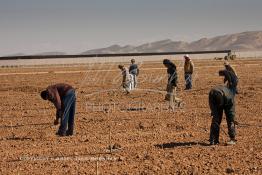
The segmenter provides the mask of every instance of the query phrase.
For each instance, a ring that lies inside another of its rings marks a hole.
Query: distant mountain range
[[[203,38],[199,40],[191,42],[179,41],[173,41],[169,39],[148,43],[143,44],[138,46],[126,45],[127,46],[114,45],[104,48],[93,49],[80,53],[81,55],[90,54],[98,54],[130,53],[153,52],[163,52],[186,51],[198,51],[221,50],[227,50],[229,49],[235,51],[262,51],[262,31],[248,31],[250,32],[245,32],[233,34],[224,35],[211,38]],[[35,54],[31,54],[34,55],[66,55],[66,53],[64,52],[50,51],[52,52],[46,52]],[[7,56],[23,56],[27,54],[21,53],[17,53]]]
[[[86,51],[80,54],[92,54],[115,53],[122,53],[157,52],[161,52],[184,51],[195,51],[199,50],[203,51],[214,50],[225,50],[230,49],[234,51],[255,51],[262,50],[262,31],[252,31],[246,32],[241,33],[224,35],[211,38],[203,38],[199,40],[190,43],[182,41],[173,41],[169,39],[143,44],[138,46],[126,45],[127,46],[114,45],[104,48],[95,49]]]
[[[66,55],[66,53],[64,52],[59,52],[53,51],[51,52],[44,52],[35,54],[31,54],[29,55],[39,56],[52,55],[56,56],[54,55]],[[28,54],[20,53],[14,53],[16,54],[6,55],[7,56],[11,57],[14,56],[25,56]]]

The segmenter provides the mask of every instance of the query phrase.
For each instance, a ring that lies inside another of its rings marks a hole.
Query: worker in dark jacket
[[[178,106],[180,105],[181,101],[181,99],[176,97],[177,80],[178,78],[177,74],[176,65],[168,59],[164,59],[163,62],[164,66],[167,68],[168,80],[167,87],[166,89],[167,93],[165,97],[165,100],[170,101],[169,106],[173,111],[174,109],[174,102],[178,104]]]
[[[46,90],[42,91],[41,94],[42,99],[47,100],[48,100],[53,103],[56,108],[56,119],[54,120],[54,124],[57,125],[59,124],[59,119],[61,120],[59,129],[57,133],[57,135],[62,136],[68,136],[73,135],[74,129],[74,117],[75,113],[76,101],[75,89],[71,86],[67,84],[59,83],[61,84],[57,84],[49,86],[48,86]]]
[[[226,70],[230,72],[231,72],[232,75],[230,76],[232,77],[235,79],[236,85],[236,90],[235,88],[236,94],[238,94],[238,90],[237,88],[238,80],[239,82],[238,76],[235,69],[230,65],[228,61],[226,61],[224,62],[225,70]],[[226,82],[225,80],[224,82]]]
[[[223,110],[225,112],[228,129],[228,133],[231,140],[227,143],[230,144],[235,144],[235,125],[234,121],[235,117],[235,107],[234,100],[235,94],[228,87],[224,86],[217,86],[212,89],[211,90],[209,94],[209,104],[211,112],[212,120],[210,132],[210,144],[212,145],[219,144],[219,138],[220,126],[223,114]]]
[[[232,90],[232,91],[234,94],[234,95],[238,93],[237,90],[238,79],[236,75],[231,71],[225,70],[220,70],[219,72],[219,76],[224,76],[224,83],[227,83],[227,87]]]
[[[236,70],[232,67],[228,61],[225,61],[224,63],[225,69],[232,72],[237,76]]]
[[[138,87],[137,86],[137,77],[139,74],[139,69],[137,64],[135,64],[135,59],[131,59],[131,64],[129,68],[129,73],[134,76],[132,76],[133,80],[132,82],[134,83],[134,88]]]

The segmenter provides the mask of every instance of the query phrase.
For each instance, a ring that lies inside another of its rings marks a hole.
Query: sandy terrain
[[[166,72],[161,63],[141,63],[141,73],[139,77],[139,89],[126,96],[119,87],[121,78],[117,65],[111,64],[83,65],[78,67],[56,68],[52,67],[24,68],[0,68],[1,83],[0,88],[1,107],[0,128],[0,174],[122,174],[242,174],[262,174],[262,60],[237,60],[232,62],[240,78],[239,89],[240,93],[236,98],[237,107],[236,111],[239,124],[237,128],[237,144],[233,146],[225,146],[228,139],[226,123],[223,117],[222,130],[220,134],[220,146],[209,146],[208,138],[211,119],[208,104],[208,93],[211,87],[222,83],[222,78],[217,76],[218,70],[223,68],[223,61],[195,60],[196,71],[194,77],[194,85],[193,90],[183,91],[183,78],[181,62],[175,61],[179,68],[179,87],[178,94],[184,101],[184,105],[173,113],[167,109],[168,105],[164,100],[166,81]],[[77,87],[76,135],[69,137],[60,138],[55,135],[57,128],[53,123],[55,112],[53,105],[40,99],[39,92],[49,85],[58,82],[65,82]]]

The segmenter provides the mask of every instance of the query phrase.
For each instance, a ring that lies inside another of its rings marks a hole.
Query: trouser
[[[123,85],[124,90],[128,93],[130,93],[132,86],[131,81],[126,81],[128,82],[124,82]]]
[[[74,129],[74,120],[76,104],[76,98],[75,91],[73,90],[69,90],[66,95],[62,100],[63,106],[64,104],[64,111],[63,115],[61,119],[61,123],[58,132],[59,135],[73,135]]]
[[[237,87],[232,87],[231,90],[234,95],[238,94],[239,93]]]
[[[132,90],[135,88],[135,75],[131,74],[130,73],[130,78],[129,89]]]
[[[166,89],[167,93],[165,97],[165,100],[169,101],[169,106],[173,108],[174,104],[174,102],[177,103],[181,102],[181,99],[177,97],[176,90],[176,86],[175,86],[171,84],[167,84],[167,88]]]
[[[228,132],[230,139],[235,139],[235,129],[234,118],[235,114],[234,101],[231,105],[227,105],[223,104],[225,103],[223,95],[220,92],[213,90],[209,93],[209,105],[211,110],[212,120],[210,131],[210,142],[213,143],[219,143],[220,124],[221,124],[223,113],[223,109],[225,112],[228,129]]]
[[[133,77],[132,76],[133,80],[133,88],[136,88],[137,86],[137,76],[135,74],[131,74]]]
[[[127,93],[131,93],[129,92],[134,89],[134,76],[131,74],[129,74],[130,77],[128,78],[130,79],[124,82],[123,83],[122,85],[124,89]]]
[[[126,93],[130,93],[130,92],[132,89],[132,82],[131,81],[127,81],[123,83],[123,87],[126,92]]]
[[[186,88],[187,89],[191,89],[192,87],[192,74],[189,73],[185,73],[184,78],[185,78]]]

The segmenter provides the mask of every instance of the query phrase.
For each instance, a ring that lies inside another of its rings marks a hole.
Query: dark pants
[[[210,143],[219,143],[220,124],[221,124],[223,113],[223,109],[225,112],[228,129],[228,132],[230,139],[234,140],[235,138],[235,123],[234,125],[235,110],[234,101],[230,102],[232,103],[225,104],[226,99],[225,98],[220,92],[213,90],[209,92],[209,104],[211,111],[211,115],[213,116],[211,125],[210,134]]]
[[[232,87],[231,90],[234,95],[238,94],[238,90],[237,87]]]
[[[192,74],[190,73],[185,73],[184,77],[185,79],[186,85],[186,89],[192,89]]]
[[[74,119],[76,104],[76,98],[75,91],[73,90],[69,90],[66,95],[62,100],[62,102],[64,106],[64,111],[63,115],[61,119],[61,123],[58,132],[59,135],[73,135],[74,127]]]

